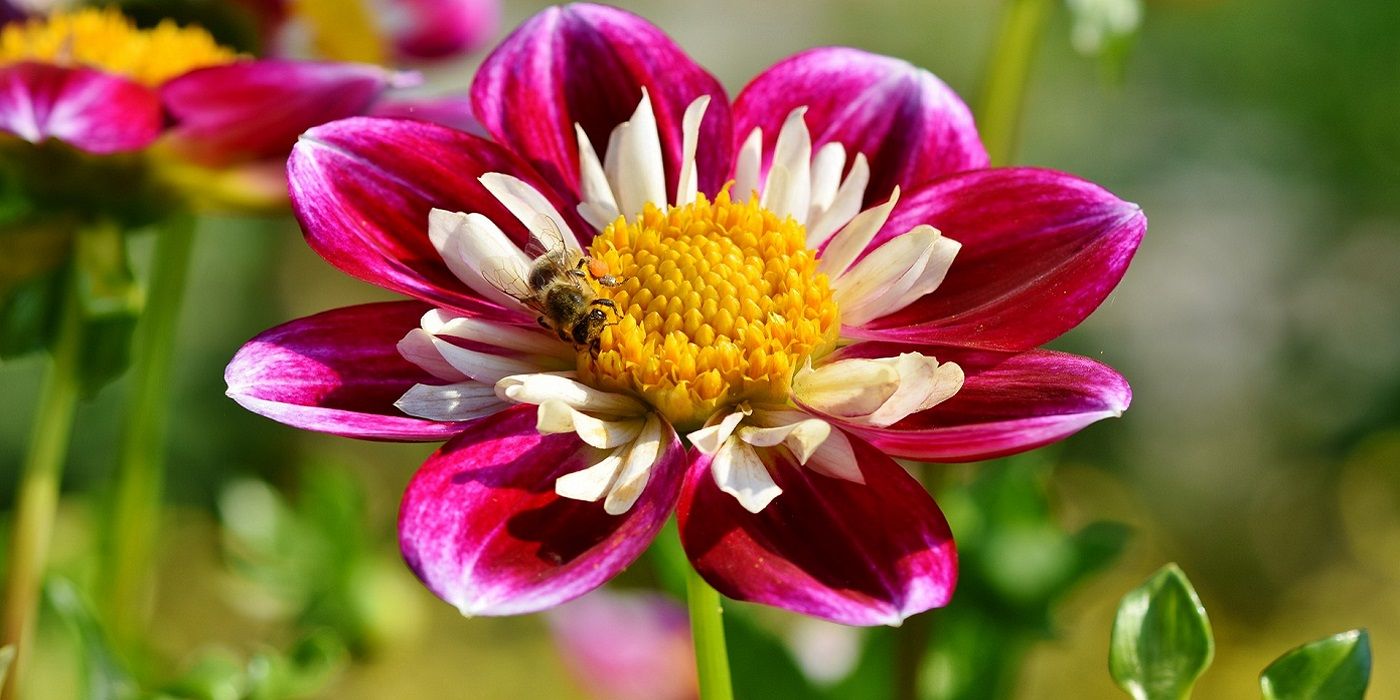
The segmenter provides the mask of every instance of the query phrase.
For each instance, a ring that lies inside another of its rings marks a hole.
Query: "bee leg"
[[[609,307],[615,311],[618,309],[614,300],[606,298],[595,298],[589,303],[592,305]]]
[[[601,338],[595,337],[589,344],[590,356],[595,360],[599,357],[601,350]]]
[[[538,324],[542,327],[549,330],[553,330],[544,316],[539,316],[537,319]]]
[[[621,283],[615,276],[609,275],[604,275],[604,276],[597,278],[598,283],[604,286],[611,287],[616,287],[621,285]]]

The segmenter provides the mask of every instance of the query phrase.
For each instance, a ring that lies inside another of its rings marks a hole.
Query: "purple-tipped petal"
[[[163,116],[159,98],[153,90],[124,78],[83,67],[70,68],[35,62],[23,62],[0,68],[0,130],[36,144],[53,138],[94,154],[107,154],[137,150],[146,147],[159,136],[163,127]]]
[[[561,476],[588,467],[596,455],[572,433],[540,435],[536,428],[536,406],[523,405],[475,422],[426,461],[409,484],[400,507],[399,533],[404,559],[429,589],[467,615],[507,615],[534,612],[558,605],[593,590],[628,566],[646,549],[674,507],[685,467],[685,454],[675,433],[667,427],[664,438],[669,442],[638,501],[624,515],[607,515],[602,504],[568,499],[555,494],[555,480]]]
[[[398,0],[390,10],[382,13],[388,26],[396,52],[409,59],[438,59],[449,58],[478,49],[495,34],[499,27],[501,10],[499,0]]]
[[[496,305],[483,300],[452,273],[428,237],[429,212],[434,208],[484,214],[520,244],[529,234],[477,179],[491,171],[513,175],[527,182],[538,182],[536,174],[497,144],[453,129],[417,121],[357,117],[327,124],[308,131],[294,148],[287,166],[292,204],[312,248],[343,272],[386,288],[457,310],[511,316]],[[549,188],[536,184],[566,217],[572,216]]]
[[[906,189],[947,174],[986,167],[989,161],[967,105],[945,84],[931,73],[902,60],[844,47],[810,49],[779,62],[752,80],[735,99],[735,137],[744,140],[755,126],[763,128],[765,170],[772,154],[781,125],[792,110],[805,105],[814,148],[833,141],[843,143],[850,159],[857,152],[864,153],[872,170],[865,203],[885,201],[896,184]]]
[[[1099,186],[1073,176],[1049,170],[1023,168],[984,170],[950,176],[903,196],[868,251],[922,223],[931,225],[962,246],[940,288],[901,310],[858,327],[843,328],[846,337],[920,344],[940,344],[1001,351],[1025,351],[1052,340],[1080,323],[1106,298],[1123,276],[1145,232],[1147,220],[1138,206],[1122,201]]]
[[[682,117],[687,106],[702,95],[712,96],[701,127],[697,160],[700,191],[712,194],[722,185],[731,162],[731,120],[727,98],[718,81],[688,57],[667,35],[644,19],[615,8],[583,3],[545,9],[522,25],[487,58],[471,87],[476,116],[497,140],[525,156],[561,191],[579,193],[578,145],[573,125],[580,124],[600,156],[605,152],[612,129],[629,118],[639,103],[643,86],[649,91],[659,130],[666,169],[667,192],[674,192],[679,174],[682,143]]]
[[[1133,394],[1126,380],[1110,367],[1086,357],[1041,349],[1012,354],[951,348],[913,348],[942,362],[956,362],[965,372],[964,386],[951,398],[930,409],[912,415],[886,428],[849,425],[837,418],[826,417],[892,456],[935,462],[957,462],[982,460],[1018,453],[1058,441],[1099,420],[1120,416],[1129,406]],[[865,342],[841,350],[841,357],[887,357],[911,350],[907,347]]]
[[[182,147],[195,159],[215,164],[234,161],[285,157],[302,132],[320,124],[364,113],[395,78],[394,74],[376,66],[348,63],[277,60],[244,61],[196,70],[171,80],[162,87],[161,96],[176,123],[175,133]]]
[[[854,625],[896,625],[909,616],[948,603],[958,574],[953,538],[942,513],[924,488],[888,456],[858,439],[850,439],[865,484],[825,476],[797,464],[785,447],[759,451],[781,493],[758,514],[750,513],[716,485],[708,458],[695,451],[677,509],[683,546],[696,570],[720,592],[734,599],[762,603],[837,622]]]
[[[394,407],[394,403],[416,383],[441,384],[439,380],[403,358],[395,346],[411,328],[416,328],[428,307],[416,302],[387,302],[341,308],[293,321],[264,332],[242,346],[225,371],[228,395],[248,410],[294,427],[357,438],[400,441],[443,441],[460,431],[464,425],[409,417]]]

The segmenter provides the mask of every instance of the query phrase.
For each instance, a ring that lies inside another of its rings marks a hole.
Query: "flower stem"
[[[687,593],[691,627],[698,673],[701,700],[732,700],[733,696],[724,632],[720,594],[703,580],[693,568],[687,567]]]
[[[29,447],[20,476],[5,587],[1,646],[14,645],[15,655],[5,681],[3,698],[17,699],[26,660],[31,650],[40,584],[44,573],[58,500],[62,466],[66,457],[79,393],[83,320],[77,273],[72,271],[64,291],[61,315],[51,351],[51,360],[41,391]]]
[[[113,638],[121,648],[129,648],[140,632],[145,612],[144,590],[152,560],[160,510],[174,344],[193,241],[194,219],[187,214],[176,214],[157,234],[145,307],[134,338],[132,377],[113,499],[109,509],[108,546],[104,548],[102,591],[103,615]]]
[[[1007,165],[1014,154],[1023,101],[1031,65],[1043,28],[1051,7],[1051,0],[1008,0],[985,80],[979,114],[979,128],[993,166]]]

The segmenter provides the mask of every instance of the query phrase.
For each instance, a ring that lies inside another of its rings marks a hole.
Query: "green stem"
[[[979,117],[979,128],[993,166],[1008,165],[1015,150],[1020,117],[1031,64],[1051,6],[1051,0],[1008,0],[984,84]]]
[[[146,303],[134,340],[131,385],[108,530],[109,544],[104,550],[102,597],[104,618],[119,648],[129,648],[141,633],[146,611],[145,590],[153,560],[160,510],[175,338],[193,242],[194,219],[179,213],[158,232],[154,250]]]
[[[732,700],[733,696],[724,632],[720,594],[706,583],[693,568],[687,567],[687,593],[691,627],[698,673],[701,700]]]
[[[5,681],[3,697],[10,700],[18,698],[25,663],[31,649],[40,586],[45,568],[59,494],[62,466],[66,458],[77,403],[79,398],[83,318],[77,274],[73,271],[65,288],[61,314],[32,430],[29,449],[22,467],[17,493],[9,561],[6,575],[1,646],[14,645],[15,657]]]

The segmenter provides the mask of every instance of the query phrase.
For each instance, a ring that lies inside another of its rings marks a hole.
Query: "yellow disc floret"
[[[82,65],[125,76],[143,84],[155,86],[193,69],[232,62],[239,57],[236,53],[219,45],[206,30],[196,27],[182,27],[167,19],[152,29],[141,29],[115,9],[107,8],[55,13],[45,18],[10,24],[0,30],[0,65],[24,61],[35,61],[69,66]]]
[[[619,218],[594,239],[589,253],[621,281],[618,287],[599,287],[599,294],[611,298],[618,306],[618,322],[604,331],[596,358],[582,352],[578,368],[583,379],[603,388],[640,394],[681,431],[698,427],[718,409],[743,401],[786,403],[793,373],[809,357],[826,353],[834,346],[839,330],[839,314],[826,276],[817,271],[816,252],[807,248],[804,228],[791,218],[780,218],[754,201],[739,203],[722,191],[712,203],[701,194],[697,202],[663,211],[650,205],[635,221]]]

